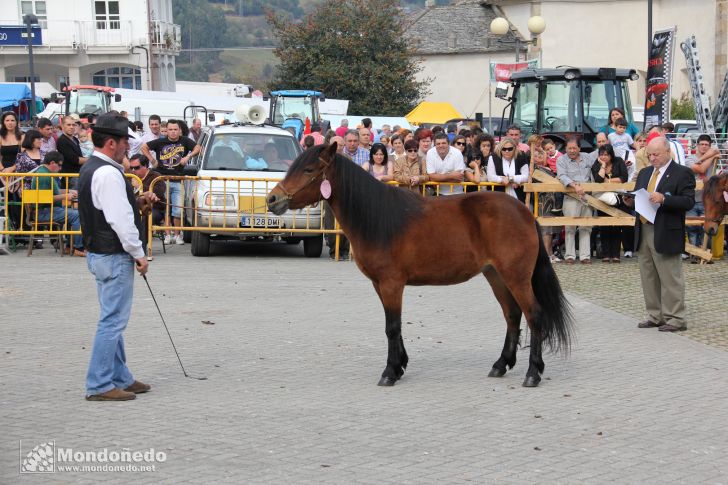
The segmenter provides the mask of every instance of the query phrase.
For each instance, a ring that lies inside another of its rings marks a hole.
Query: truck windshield
[[[523,82],[519,87],[513,109],[513,122],[521,127],[523,133],[566,132],[580,132],[593,133],[598,131],[607,124],[609,112],[615,106],[625,108],[628,122],[632,122],[631,106],[626,84],[620,81],[592,79],[577,79],[569,81],[565,80]]]
[[[279,96],[276,98],[275,113],[273,123],[280,125],[287,119],[292,118],[297,118],[303,121],[308,117],[311,122],[317,120],[313,113],[311,97],[293,97]]]
[[[303,149],[292,136],[270,135],[255,133],[216,133],[210,140],[202,168],[206,170],[257,171],[272,171],[285,172]]]
[[[609,80],[586,80],[583,82],[584,116],[584,120],[587,125],[587,130],[595,132],[599,131],[609,123],[609,113],[613,107],[622,107],[625,111],[627,122],[633,122],[632,111],[627,88],[626,83],[624,82]]]
[[[79,90],[69,92],[70,100],[68,113],[79,113],[101,114],[107,111],[106,106],[106,98],[104,93],[94,90]]]

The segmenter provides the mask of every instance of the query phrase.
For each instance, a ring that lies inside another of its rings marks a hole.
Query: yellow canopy
[[[424,123],[430,123],[441,124],[451,119],[462,118],[462,116],[449,102],[435,102],[423,101],[409,113],[405,117],[410,124],[417,125]]]

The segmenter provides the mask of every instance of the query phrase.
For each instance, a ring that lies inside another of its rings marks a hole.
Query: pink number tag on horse
[[[331,195],[332,190],[330,182],[327,180],[323,180],[321,183],[320,187],[320,191],[323,197],[323,198],[328,200]]]
[[[726,203],[728,203],[728,191],[724,191],[723,194],[724,198]]]

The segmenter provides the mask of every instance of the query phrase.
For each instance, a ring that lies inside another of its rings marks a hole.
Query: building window
[[[95,14],[96,28],[103,30],[120,30],[120,24],[119,1],[104,0],[102,1],[95,1]]]
[[[21,0],[21,16],[25,16],[27,14],[33,14],[37,16],[39,24],[42,29],[47,29],[47,21],[46,0]]]
[[[143,89],[140,69],[129,67],[111,67],[94,73],[92,81],[94,85],[118,88],[135,89],[139,90]]]

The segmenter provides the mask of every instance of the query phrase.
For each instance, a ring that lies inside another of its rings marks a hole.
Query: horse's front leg
[[[397,283],[391,283],[381,284],[374,284],[384,308],[385,316],[385,331],[388,342],[388,352],[387,363],[378,385],[383,386],[393,386],[403,375],[408,362],[408,357],[403,342],[401,331],[401,314],[402,300],[404,285]]]

